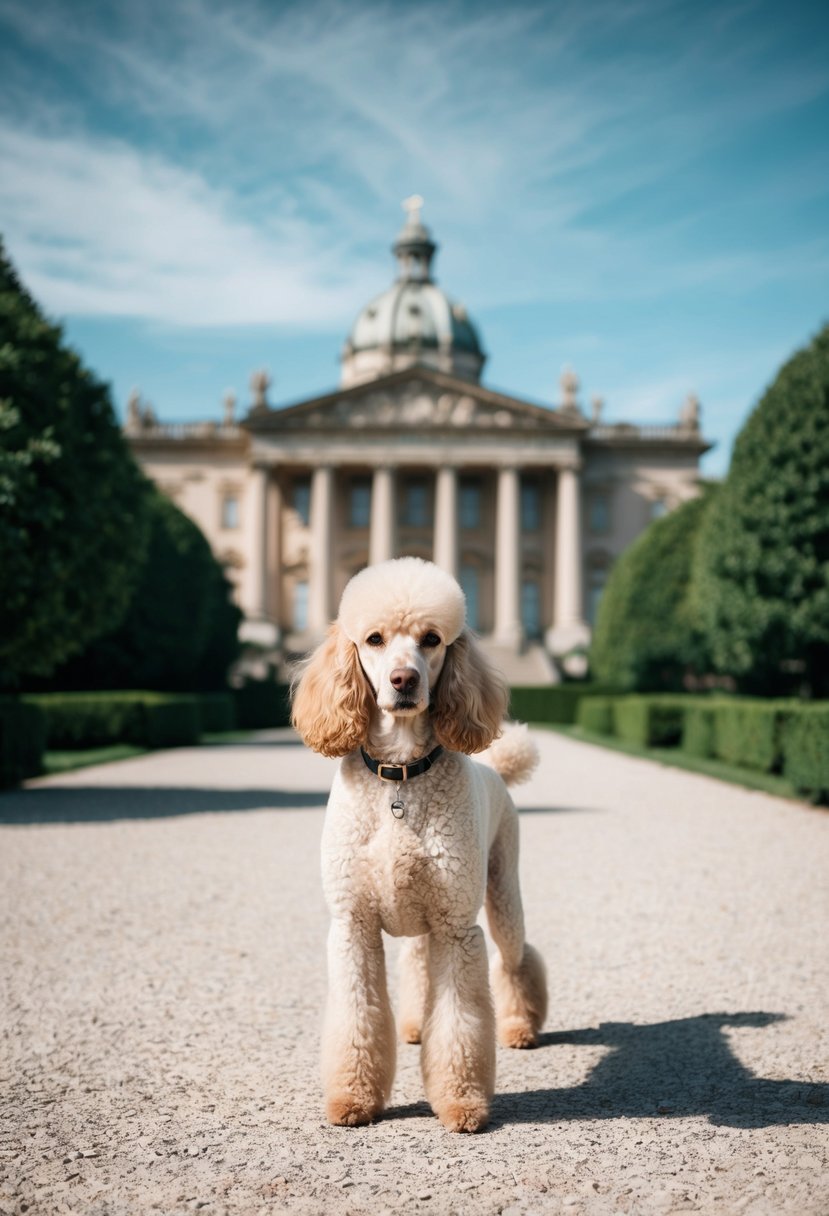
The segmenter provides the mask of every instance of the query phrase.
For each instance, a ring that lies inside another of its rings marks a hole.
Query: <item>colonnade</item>
[[[494,545],[495,596],[493,642],[516,647],[521,641],[521,468],[507,464],[497,469]],[[553,619],[547,635],[567,636],[583,629],[582,597],[580,479],[577,463],[557,465]],[[334,548],[335,464],[321,464],[312,472],[310,492],[308,598],[308,632],[320,637],[335,613],[333,575],[336,565]],[[253,526],[253,613],[261,620],[273,619],[277,613],[270,599],[268,570],[276,573],[282,568],[279,550],[281,490],[265,465],[253,469],[252,506]],[[459,573],[458,469],[450,464],[435,469],[433,561],[457,578]],[[369,560],[372,565],[396,555],[396,469],[389,464],[373,468],[369,528]]]

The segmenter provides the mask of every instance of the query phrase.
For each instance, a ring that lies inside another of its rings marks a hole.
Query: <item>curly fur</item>
[[[399,1033],[406,1042],[422,1042],[421,1062],[426,1095],[446,1128],[470,1133],[486,1125],[495,1078],[495,1037],[510,1047],[534,1046],[546,1012],[546,983],[542,959],[526,941],[518,877],[518,817],[503,781],[524,779],[538,756],[525,731],[501,736],[507,689],[466,627],[463,595],[455,580],[429,563],[407,557],[368,568],[352,579],[343,596],[338,621],[299,673],[294,689],[293,721],[308,747],[343,759],[332,787],[322,841],[323,884],[332,919],[328,950],[329,990],[323,1034],[323,1079],[328,1120],[341,1126],[371,1122],[388,1103],[395,1067],[394,1022],[386,984],[382,932],[404,937]],[[409,764],[441,743],[445,751],[430,769],[397,789],[404,813],[397,819],[389,807],[396,788],[365,767],[359,748],[386,764]],[[490,980],[483,934],[476,921],[483,901],[496,951]],[[482,765],[467,758],[486,749]]]

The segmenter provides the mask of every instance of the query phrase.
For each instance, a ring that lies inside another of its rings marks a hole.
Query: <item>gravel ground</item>
[[[706,1212],[817,1216],[829,1214],[829,920],[829,814],[541,732],[542,767],[521,789],[524,893],[530,937],[547,958],[552,998],[548,1028],[535,1052],[500,1052],[492,1128],[472,1138],[443,1131],[423,1101],[416,1047],[401,1047],[392,1109],[378,1125],[360,1129],[331,1128],[322,1119],[317,1063],[327,921],[318,878],[318,844],[332,763],[303,751],[288,732],[273,732],[251,744],[162,753],[37,782],[0,798],[0,922],[2,929],[0,1212],[132,1216],[140,1213],[477,1214]]]

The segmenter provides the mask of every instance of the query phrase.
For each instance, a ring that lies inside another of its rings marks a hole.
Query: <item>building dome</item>
[[[416,365],[434,368],[477,383],[486,358],[477,333],[463,306],[449,297],[431,278],[431,262],[437,247],[419,216],[422,200],[416,196],[403,204],[410,214],[393,247],[399,269],[397,280],[389,289],[376,297],[360,312],[344,345],[342,356],[342,386],[348,386]]]

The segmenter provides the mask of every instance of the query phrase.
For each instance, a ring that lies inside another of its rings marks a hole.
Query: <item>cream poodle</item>
[[[337,621],[304,667],[294,689],[293,722],[306,744],[323,755],[343,757],[332,787],[322,840],[323,885],[332,920],[328,947],[329,989],[323,1032],[323,1077],[327,1116],[334,1125],[370,1123],[388,1102],[395,1069],[395,1025],[387,991],[382,932],[407,938],[402,955],[399,1031],[404,1042],[420,1043],[425,1092],[435,1113],[448,1130],[473,1132],[485,1126],[494,1086],[496,1033],[505,1047],[533,1047],[546,1014],[546,982],[542,957],[526,942],[518,877],[518,816],[504,783],[527,777],[538,755],[524,728],[513,728],[500,740],[508,693],[465,626],[465,598],[455,579],[432,564],[409,556],[364,569],[345,588]],[[496,952],[488,978],[486,945],[476,918],[484,902]],[[488,749],[476,764],[468,756]]]

